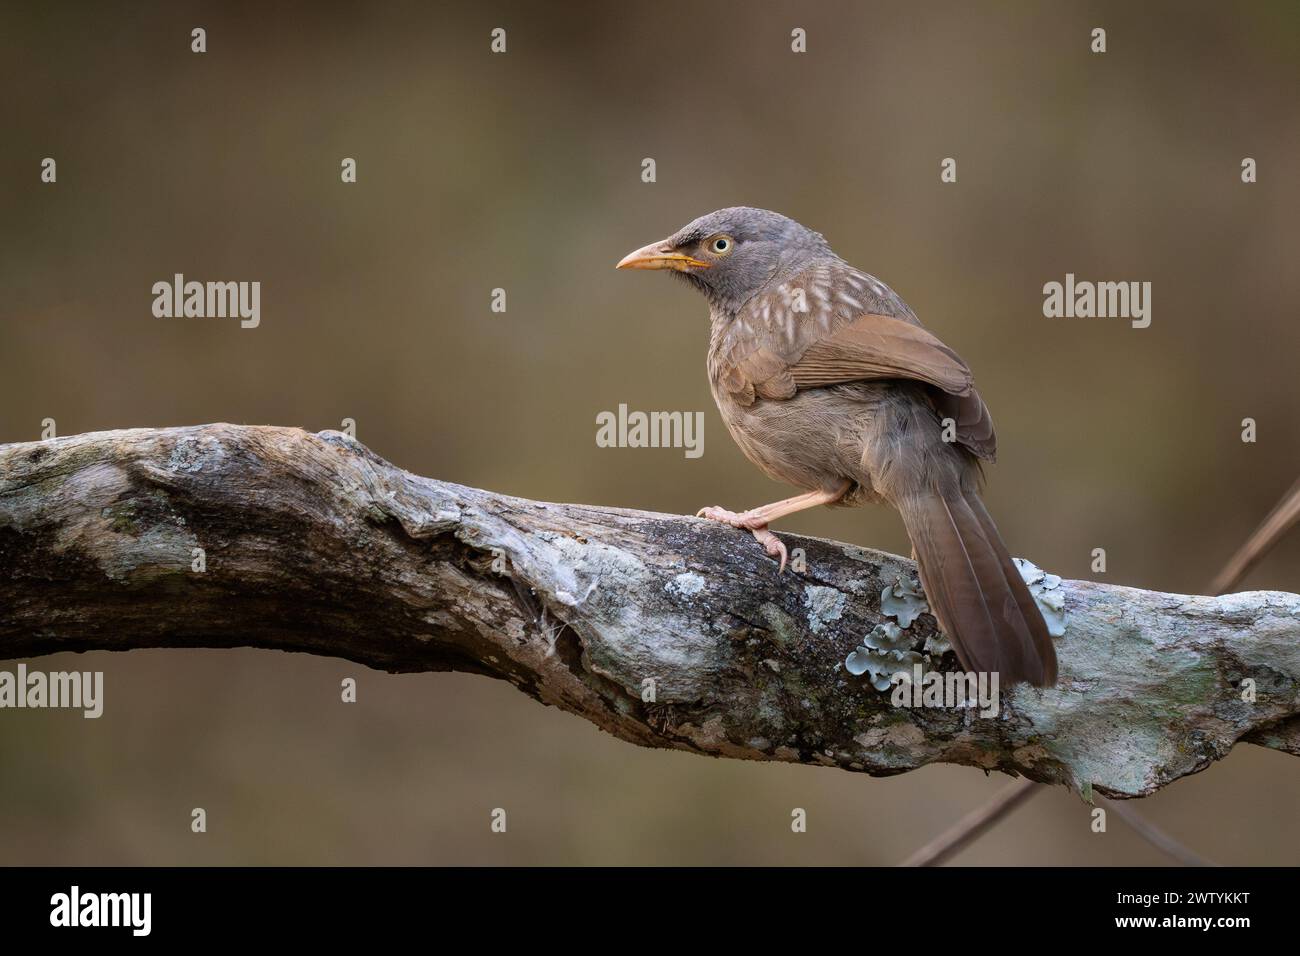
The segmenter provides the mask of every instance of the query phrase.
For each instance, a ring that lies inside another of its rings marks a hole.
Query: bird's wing
[[[873,379],[911,379],[926,383],[954,395],[967,394],[974,386],[969,368],[955,353],[924,328],[894,317],[874,314],[863,314],[849,321],[830,334],[810,344],[789,370],[797,388],[809,388]]]
[[[779,400],[792,398],[798,390],[875,380],[913,380],[933,387],[936,406],[942,416],[953,418],[957,425],[957,440],[981,458],[992,460],[996,449],[991,418],[973,383],[972,373],[961,357],[912,319],[862,310],[893,304],[863,294],[862,284],[846,281],[861,274],[821,269],[757,296],[737,317],[737,333],[722,356],[722,382],[739,403],[747,405],[759,398]],[[792,295],[793,289],[804,289],[802,299]]]

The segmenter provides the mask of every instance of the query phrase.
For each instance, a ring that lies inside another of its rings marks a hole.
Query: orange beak
[[[677,271],[688,271],[692,269],[710,269],[712,264],[676,251],[664,240],[643,247],[629,254],[617,263],[616,269],[671,269]]]

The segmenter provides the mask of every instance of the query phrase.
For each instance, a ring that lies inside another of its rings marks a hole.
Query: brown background
[[[531,497],[690,513],[703,504],[753,505],[785,494],[750,467],[723,432],[705,384],[706,310],[696,295],[658,275],[614,273],[620,255],[716,207],[744,203],[779,209],[824,232],[842,256],[888,281],[972,367],[998,424],[1001,450],[987,498],[1011,549],[1066,577],[1088,577],[1091,549],[1107,548],[1110,582],[1179,591],[1199,590],[1300,472],[1297,412],[1300,8],[1293,4],[767,4],[661,0],[641,5],[352,5],[271,11],[256,5],[10,5],[0,16],[0,289],[0,441],[35,440],[47,415],[62,433],[220,421],[330,428],[351,416],[369,447],[412,471]],[[936,767],[882,781],[825,769],[720,761],[633,748],[499,684],[463,675],[391,676],[331,660],[250,650],[66,656],[37,665],[106,671],[106,715],[96,722],[65,712],[0,711],[0,863],[893,863],[1007,782],[966,768]],[[1244,745],[1220,764],[1140,804],[1146,815],[1223,863],[1300,863],[1300,761]],[[1093,835],[1078,797],[1047,791],[959,858],[960,862],[1143,863],[1163,860],[1112,816],[1109,834]],[[1041,287],[1069,271],[1082,279],[1152,281],[1153,325],[1139,332],[1122,320],[1043,318]],[[195,280],[261,280],[263,324],[152,317],[150,285],[178,271]],[[635,409],[705,410],[705,454],[595,447],[595,414],[623,402]],[[906,552],[901,523],[887,510],[801,514],[783,527]],[[1295,590],[1300,582],[1300,534],[1251,574],[1246,586]],[[338,703],[341,677],[359,678],[360,703]],[[508,54],[489,54],[489,30],[508,28]],[[1089,53],[1091,27],[1108,28],[1109,53]],[[489,833],[491,808],[509,810],[510,833]],[[189,53],[191,27],[208,29],[208,54]],[[42,157],[58,159],[58,184],[38,182]],[[339,183],[342,157],[358,159],[359,183]],[[1241,184],[1241,157],[1258,159],[1260,182]],[[193,806],[208,809],[209,833],[189,833]],[[958,159],[958,184],[940,184],[939,161]],[[808,834],[789,832],[794,806],[809,810]],[[808,54],[789,52],[792,27],[808,30]],[[1259,421],[1258,444],[1239,441],[1244,416]],[[495,286],[508,290],[507,314],[488,311]],[[658,183],[639,181],[645,156],[658,160]]]

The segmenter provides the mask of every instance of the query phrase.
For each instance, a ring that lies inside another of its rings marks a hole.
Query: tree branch
[[[846,657],[882,622],[881,591],[914,576],[914,564],[900,557],[817,539],[783,536],[806,553],[806,571],[781,575],[749,536],[702,520],[593,506],[545,504],[422,478],[396,468],[342,433],[210,424],[202,427],[104,432],[0,447],[0,660],[66,651],[248,646],[331,655],[390,671],[461,670],[507,680],[539,701],[569,710],[628,742],[720,756],[801,762],[887,775],[943,760],[1117,797],[1144,796],[1221,758],[1241,739],[1300,755],[1300,595],[1259,591],[1217,598],[1174,595],[1079,581],[1063,581],[1067,634],[1057,642],[1061,679],[1056,689],[1003,688],[1001,715],[983,719],[970,709],[903,708],[845,667]],[[925,613],[904,632],[901,647],[920,653],[940,637]],[[933,666],[954,671],[955,658],[935,651]],[[1256,702],[1243,701],[1244,678],[1255,680]],[[203,549],[206,570],[194,571],[195,549]]]

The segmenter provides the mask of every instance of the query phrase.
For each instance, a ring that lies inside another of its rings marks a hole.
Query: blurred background
[[[1300,6],[1294,3],[756,3],[658,0],[645,4],[112,4],[5,4],[0,19],[0,399],[0,442],[36,440],[47,417],[61,433],[222,421],[335,429],[347,417],[374,451],[414,472],[528,497],[686,513],[713,502],[746,508],[787,494],[751,467],[725,434],[706,386],[707,311],[696,293],[659,275],[615,273],[621,255],[715,208],[741,203],[777,209],[824,233],[842,257],[890,283],[971,366],[998,425],[1000,454],[985,496],[1011,550],[1060,575],[1173,591],[1199,591],[1300,473],[1299,352]],[[637,749],[487,678],[442,674],[391,676],[332,659],[242,650],[63,655],[35,666],[105,671],[105,716],[29,710],[0,712],[0,864],[69,864],[884,864],[895,863],[1009,782],[968,768],[933,767],[891,779]],[[1135,806],[1160,826],[1222,864],[1300,864],[1300,760],[1243,744],[1225,760]],[[1087,806],[1060,789],[1048,790],[957,858],[958,863],[1159,864],[1165,860],[1112,815],[1108,834],[1091,834]],[[596,447],[595,415],[622,402],[634,409],[705,411],[705,453]],[[260,280],[262,323],[153,317],[151,285],[178,272],[193,280]],[[1044,318],[1042,285],[1070,272],[1081,279],[1151,281],[1153,321]],[[891,509],[821,510],[787,519],[782,528],[908,553],[903,527]],[[1300,590],[1300,535],[1292,535],[1249,576],[1243,587]],[[342,677],[359,679],[358,704],[338,702]],[[493,807],[508,809],[509,834],[489,833]],[[209,833],[189,832],[194,806],[208,810]],[[42,158],[57,159],[57,185],[39,182]],[[808,833],[790,833],[794,806],[808,809]],[[507,29],[507,53],[488,51],[492,28]],[[1107,29],[1107,53],[1089,52],[1092,28]],[[342,158],[357,159],[358,182],[340,183]],[[957,159],[958,182],[939,182],[943,158]],[[1257,160],[1259,182],[1241,183],[1242,158]],[[190,53],[192,28],[207,30],[207,53]],[[793,28],[807,30],[807,54],[790,52]],[[1095,547],[1109,555],[1104,577],[1089,570]],[[507,313],[489,311],[495,287],[507,289]],[[1258,421],[1258,442],[1240,441],[1244,417]],[[640,181],[645,157],[657,161],[657,183]]]

